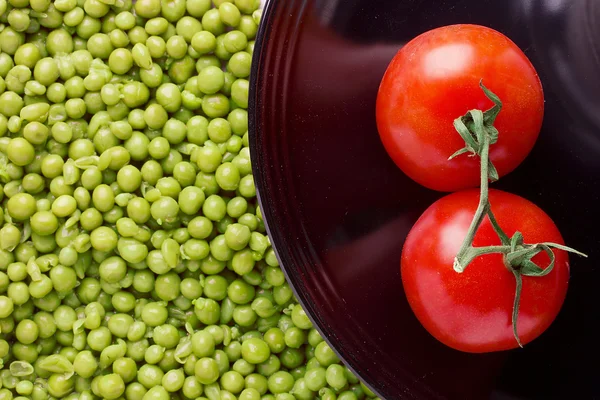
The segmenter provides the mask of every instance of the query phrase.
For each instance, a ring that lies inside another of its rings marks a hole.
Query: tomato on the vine
[[[514,275],[504,263],[502,254],[489,254],[476,257],[462,273],[457,273],[453,268],[453,261],[466,235],[479,201],[479,191],[467,190],[445,196],[430,206],[413,226],[405,242],[401,259],[401,273],[404,290],[410,305],[421,324],[439,341],[457,350],[476,353],[505,350],[518,347],[511,321],[516,284]],[[554,249],[555,261],[554,269],[547,276],[535,277],[523,276],[517,327],[521,342],[525,344],[536,338],[548,328],[559,312],[566,296],[569,277],[568,253]],[[547,214],[533,203],[519,196],[498,190],[489,190],[489,198],[496,220],[504,232],[511,237],[517,230],[522,233],[525,243],[553,242],[563,244],[563,239],[557,227]],[[487,216],[475,234],[473,245],[477,247],[500,245],[500,240]],[[548,265],[550,258],[543,252],[534,256],[531,260],[543,268]]]
[[[476,25],[451,25],[432,30],[418,36],[401,48],[389,65],[380,85],[376,107],[377,125],[381,139],[389,155],[402,171],[421,185],[440,191],[453,191],[477,186],[479,182],[479,158],[463,154],[449,161],[448,157],[465,145],[453,126],[453,121],[472,109],[488,110],[493,104],[479,88],[480,81],[502,99],[505,103],[494,124],[499,132],[498,141],[490,149],[490,158],[500,177],[514,170],[527,156],[536,142],[542,123],[544,108],[544,98],[541,82],[531,62],[515,43],[502,34],[490,28]]]

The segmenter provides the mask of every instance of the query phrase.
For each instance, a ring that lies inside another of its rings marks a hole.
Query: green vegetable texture
[[[261,15],[259,0],[0,0],[0,400],[24,399],[229,400],[346,400],[376,398],[340,361],[315,328],[295,298],[275,257],[257,202],[248,146],[248,93],[252,55]]]

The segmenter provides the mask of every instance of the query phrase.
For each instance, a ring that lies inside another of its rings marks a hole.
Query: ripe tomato
[[[445,196],[433,204],[423,213],[408,235],[404,245],[401,260],[401,272],[403,285],[409,304],[422,325],[439,341],[457,350],[476,353],[505,350],[518,347],[512,328],[512,314],[516,283],[513,273],[504,265],[502,254],[490,254],[477,257],[462,274],[453,271],[453,261],[466,234],[478,204],[480,193],[476,190],[466,190]],[[536,338],[548,328],[557,315],[565,299],[569,275],[568,255],[565,251],[553,250],[556,258],[554,268],[548,275],[541,277],[522,277],[523,282],[517,327],[521,342],[525,344]],[[525,243],[553,242],[560,244],[564,243],[559,231],[549,216],[533,203],[519,196],[496,190],[490,190],[489,197],[493,212],[500,226],[509,237],[517,231],[522,232]],[[477,247],[501,244],[487,216],[476,234],[473,245]],[[543,268],[549,264],[548,254],[540,253],[531,260]]]
[[[480,80],[503,101],[503,107],[495,122],[499,135],[498,142],[490,147],[490,157],[500,177],[512,171],[524,160],[536,142],[543,119],[544,101],[541,83],[532,64],[522,51],[506,36],[490,28],[474,25],[453,25],[431,30],[417,37],[401,48],[389,65],[380,85],[376,107],[377,126],[384,146],[393,160],[404,173],[423,186],[440,191],[454,191],[479,185],[479,158],[463,154],[449,161],[448,157],[466,145],[453,126],[453,121],[473,109],[486,110],[494,106],[479,87]]]

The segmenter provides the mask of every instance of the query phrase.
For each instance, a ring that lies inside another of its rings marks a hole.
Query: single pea
[[[70,143],[68,153],[69,158],[76,160],[85,157],[94,155],[95,151],[93,142],[87,139],[77,139]]]
[[[216,38],[214,34],[208,31],[200,31],[195,33],[192,37],[190,42],[191,46],[198,54],[202,55],[207,54],[213,52],[216,47]]]
[[[250,74],[251,65],[252,61],[252,56],[248,52],[244,51],[240,51],[234,54],[233,54],[228,63],[228,69],[232,72],[235,77],[240,78],[247,78]]]
[[[14,30],[18,32],[22,32],[27,30],[30,25],[30,19],[28,14],[19,9],[15,8],[9,12],[7,17],[7,21]]]
[[[315,357],[318,361],[323,367],[328,367],[332,365],[336,364],[340,362],[339,358],[337,356],[330,347],[324,340],[316,346],[315,351]]]
[[[109,5],[101,2],[98,0],[85,0],[83,5],[86,13],[91,17],[96,18],[100,18],[107,14],[109,10]]]
[[[17,65],[23,65],[29,68],[34,68],[35,65],[42,57],[40,50],[32,43],[26,43],[19,47],[16,51],[14,55],[14,63]]]
[[[202,17],[202,25],[204,29],[214,34],[215,35],[219,35],[223,33],[225,29],[225,25],[221,19],[220,14],[218,9],[211,9],[206,11]]]
[[[17,193],[9,199],[6,205],[6,209],[9,215],[13,218],[17,220],[25,220],[31,217],[36,211],[36,202],[35,198],[31,195],[27,193]]]
[[[181,369],[170,370],[163,376],[162,383],[163,388],[169,392],[177,392],[183,387],[185,379],[185,375],[183,369],[179,368]]]
[[[238,394],[244,389],[245,383],[243,375],[238,372],[234,370],[231,370],[226,372],[221,376],[220,381],[221,388],[230,392],[234,394]]]
[[[133,81],[125,83],[121,89],[122,101],[130,108],[139,107],[148,101],[150,93],[148,87],[140,82]],[[146,127],[145,123],[143,122],[143,118],[139,118],[139,115],[143,110],[134,110],[128,117],[128,121],[134,129],[142,129]]]
[[[19,166],[24,166],[31,163],[34,159],[35,155],[35,151],[33,147],[26,139],[22,138],[15,138],[10,141],[6,150],[6,154],[11,162]]]
[[[127,30],[131,29],[135,26],[136,22],[135,17],[130,11],[120,11],[115,17],[115,23],[118,28],[123,30]]]
[[[144,28],[148,34],[153,35],[160,35],[166,32],[168,27],[169,23],[165,18],[160,17],[156,17],[150,19],[146,21]]]
[[[189,15],[197,18],[201,18],[211,7],[211,0],[193,0],[189,1],[186,1],[186,9]]]
[[[141,366],[138,370],[137,381],[143,385],[148,389],[152,388],[161,383],[164,373],[160,368],[155,365],[150,364],[146,364]]]
[[[116,29],[109,32],[108,35],[110,39],[112,45],[116,48],[123,48],[128,46],[130,42],[129,36],[122,30],[118,29]],[[140,44],[142,43],[137,43]]]
[[[163,83],[157,90],[155,95],[157,101],[166,111],[171,112],[175,112],[180,108],[181,104],[181,94],[179,88],[175,84],[171,83]]]
[[[195,60],[188,55],[187,55],[182,58],[173,62],[170,67],[168,73],[169,77],[173,83],[180,85],[180,84],[184,84],[187,80],[191,78],[194,73],[195,65]]]
[[[170,146],[168,140],[162,136],[158,136],[151,140],[148,146],[148,151],[150,156],[155,159],[159,160],[165,158],[169,154]]]
[[[80,223],[83,228],[88,231],[92,231],[101,225],[103,220],[103,216],[97,209],[93,208],[89,208],[82,213],[80,217]]]
[[[241,32],[237,30],[234,30],[229,32],[225,35],[223,43],[227,51],[233,54],[246,49],[248,42],[246,36]]]
[[[215,147],[203,146],[196,151],[196,162],[199,168],[203,172],[210,173],[215,172],[221,163],[222,157],[220,151]]]
[[[246,36],[250,41],[255,38],[258,30],[258,26],[251,15],[244,15],[240,18],[240,22],[237,28],[246,35]]]
[[[224,75],[223,71],[219,68],[215,66],[208,66],[200,71],[198,77],[198,87],[201,92],[207,94],[214,94],[220,91],[224,84]]]
[[[63,16],[63,21],[64,25],[70,28],[74,28],[83,22],[85,15],[85,11],[80,7],[76,7],[66,12]],[[87,46],[83,46],[79,47],[77,45],[77,37],[73,41],[73,46],[74,50],[79,49],[87,48]]]
[[[261,395],[266,395],[268,388],[268,383],[267,378],[257,373],[253,373],[245,377],[245,384],[246,388],[256,390]]]
[[[198,298],[195,303],[194,312],[199,321],[207,325],[215,324],[220,318],[220,305],[215,301],[211,299]]]
[[[181,185],[185,187],[193,185],[195,183],[197,170],[192,163],[185,161],[176,164],[173,171],[173,176]]]
[[[222,197],[215,195],[209,195],[206,199],[202,207],[203,215],[213,221],[218,221],[224,218],[226,214],[226,206],[225,202]]]
[[[215,177],[219,186],[224,190],[230,191],[234,191],[238,188],[241,181],[239,170],[237,168],[234,164],[227,162],[220,165],[217,169],[215,173]],[[245,193],[249,194],[248,198],[252,192],[249,188]]]
[[[199,188],[194,186],[188,186],[182,190],[179,194],[178,201],[180,210],[186,214],[191,215],[195,215],[199,211],[203,204],[205,200],[205,196],[203,191]]]
[[[116,311],[121,312],[129,312],[134,309],[135,305],[135,297],[132,293],[124,291],[119,291],[112,295],[111,301],[113,306]],[[127,332],[122,332],[121,337],[125,337]],[[110,331],[114,333],[112,329]],[[110,330],[110,324],[109,327]]]
[[[123,238],[118,238],[117,247],[119,253],[124,260],[130,263],[139,263],[143,261],[147,257],[148,253],[148,249],[146,245],[137,240],[133,238]]]
[[[179,35],[172,35],[166,42],[166,51],[168,55],[174,59],[180,59],[184,57],[187,53],[187,49],[188,49],[186,41],[184,37]]]
[[[178,1],[172,1],[168,3],[161,3],[162,6],[161,11],[162,16],[166,18],[169,22],[174,22],[181,19],[185,14],[185,1],[180,0]]]
[[[267,360],[271,354],[270,349],[266,342],[258,338],[253,338],[243,341],[241,349],[242,353],[242,357],[247,361],[253,364],[259,364]]]
[[[130,165],[126,165],[118,171],[117,176],[117,181],[120,187],[124,192],[131,193],[136,191],[140,187],[142,180],[142,175],[140,171],[134,166]]]
[[[98,211],[105,212],[110,210],[114,205],[114,198],[115,198],[113,190],[107,184],[101,184],[94,188],[92,195],[92,199],[94,206]]]
[[[264,339],[273,353],[279,353],[284,350],[286,345],[285,342],[285,337],[283,331],[277,327],[273,327],[268,330],[264,335]]]
[[[159,129],[163,127],[168,119],[168,115],[166,111],[160,104],[156,103],[148,106],[144,112],[144,121],[146,122],[147,126],[153,129]]]
[[[125,384],[122,377],[118,374],[110,374],[104,375],[99,379],[98,386],[98,392],[101,397],[105,399],[116,399],[120,397],[125,391]]]
[[[203,112],[210,118],[224,117],[230,112],[230,103],[228,98],[222,94],[219,93],[210,95],[203,96],[202,107]],[[236,88],[235,97],[232,98],[239,104],[237,100],[242,100],[244,95],[247,97],[247,87],[245,87],[245,92],[243,83],[236,85],[234,81],[234,85]],[[232,88],[232,97],[233,95],[233,86]],[[245,108],[247,108],[247,99]]]
[[[111,70],[116,73],[121,75],[125,74],[132,68],[133,64],[133,57],[131,53],[128,49],[123,48],[119,48],[112,51],[108,59],[108,64]]]
[[[275,394],[283,393],[287,393],[293,388],[294,384],[294,380],[292,376],[289,372],[285,371],[278,371],[268,377],[268,386],[270,391]]]
[[[161,8],[160,0],[142,0],[140,1],[136,1],[134,5],[134,9],[137,15],[144,18],[152,18],[157,16],[160,14]]]
[[[213,225],[212,221],[204,216],[198,216],[191,220],[188,224],[188,231],[193,238],[200,239],[204,239],[208,237],[212,233],[213,229]]]
[[[48,393],[52,396],[59,398],[66,396],[73,388],[75,379],[72,377],[68,378],[66,374],[52,374],[47,382],[48,386]]]
[[[67,195],[62,195],[57,197],[52,204],[52,213],[57,217],[61,218],[69,216],[74,213],[77,208],[77,203],[74,197]]]
[[[183,142],[186,136],[186,127],[185,123],[176,119],[172,118],[165,123],[165,125],[163,128],[163,136],[168,140],[170,144],[179,144]]]
[[[219,377],[219,370],[217,362],[211,358],[205,357],[200,359],[195,363],[194,375],[198,382],[204,385],[208,385],[216,382]]]
[[[63,86],[65,97],[70,98],[76,98],[85,96],[86,90],[82,78],[78,76],[75,76],[70,78],[65,82]]]
[[[179,296],[180,292],[180,286],[181,280],[177,274],[173,273],[169,273],[158,276],[155,283],[155,287],[156,293],[159,298],[164,301],[173,301]]]
[[[179,210],[179,206],[176,200],[170,197],[164,196],[158,200],[153,203],[150,208],[150,212],[152,216],[159,224],[164,223],[170,223],[174,221],[177,217]]]
[[[327,367],[326,372],[326,380],[328,385],[337,390],[341,390],[343,388],[347,385],[347,380],[344,373],[344,369],[341,365],[337,364],[332,364]]]
[[[199,358],[208,357],[213,356],[215,351],[215,341],[213,336],[209,332],[205,331],[198,331],[193,334],[191,338],[191,342],[192,350],[195,356]]]

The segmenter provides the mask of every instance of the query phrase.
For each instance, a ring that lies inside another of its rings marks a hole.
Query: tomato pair
[[[480,157],[465,153],[449,160],[451,155],[466,145],[454,126],[455,119],[474,109],[485,110],[495,105],[478,86],[481,81],[503,101],[503,106],[494,123],[498,140],[489,147],[489,158],[500,177],[513,171],[527,156],[536,142],[543,120],[544,98],[541,83],[532,64],[514,42],[495,30],[477,25],[453,25],[432,30],[417,37],[403,47],[390,63],[379,89],[376,112],[379,133],[387,152],[404,173],[423,186],[440,191],[460,191],[441,198],[427,209],[415,224],[405,241],[401,261],[402,280],[408,301],[418,319],[433,336],[450,347],[467,352],[489,352],[519,347],[516,331],[522,344],[530,342],[548,328],[557,315],[565,299],[569,276],[568,254],[562,250],[546,248],[529,260],[539,266],[549,266],[554,257],[554,266],[546,276],[540,267],[537,276],[517,275],[506,259],[515,256],[497,253],[476,256],[463,273],[456,273],[453,265],[476,212],[482,192],[470,189],[480,184]],[[563,240],[557,227],[546,213],[524,198],[497,190],[490,190],[488,200],[498,226],[496,230],[486,214],[474,234],[472,246],[501,246],[498,229],[510,237],[520,232],[525,243],[553,242],[562,246]],[[515,289],[519,278],[522,283],[520,302],[515,303]],[[518,321],[515,332],[513,324],[514,304],[518,304]],[[518,260],[528,269],[528,260]]]

